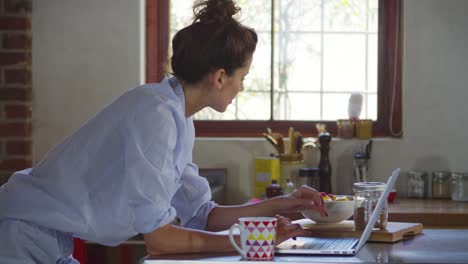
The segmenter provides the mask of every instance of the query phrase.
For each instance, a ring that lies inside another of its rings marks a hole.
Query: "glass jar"
[[[408,189],[407,196],[410,198],[424,198],[425,196],[425,190],[426,176],[426,172],[422,171],[410,170],[412,171],[408,171],[407,175],[407,179]]]
[[[354,216],[355,231],[360,231],[364,230],[367,224],[370,219],[379,199],[383,192],[385,188],[386,184],[381,182],[358,182],[354,184],[355,203]],[[382,210],[378,219],[374,227],[384,230],[386,228],[388,216],[388,203],[386,199],[385,201]]]
[[[450,176],[450,172],[446,171],[435,171],[434,173],[433,171],[432,186],[432,197],[438,199],[446,199],[450,198],[450,187],[449,182]]]
[[[468,201],[468,173],[464,173],[454,172],[451,176],[451,186],[450,190],[451,194],[451,199],[455,201]]]
[[[340,138],[346,139],[353,138],[354,134],[354,122],[353,120],[345,119],[341,119],[337,120],[337,136]]]

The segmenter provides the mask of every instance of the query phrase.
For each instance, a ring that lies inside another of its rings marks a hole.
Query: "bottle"
[[[266,189],[266,197],[268,198],[272,198],[274,197],[283,195],[283,191],[279,184],[277,180],[272,180],[272,182]]]
[[[331,179],[332,169],[331,164],[329,158],[329,154],[331,137],[328,132],[324,132],[319,135],[320,151],[320,160],[318,165],[320,178],[320,189],[319,191],[328,193],[332,193],[331,189]]]
[[[296,189],[294,185],[294,184],[290,178],[287,178],[286,180],[285,191],[284,189],[284,194],[289,194],[293,193]]]

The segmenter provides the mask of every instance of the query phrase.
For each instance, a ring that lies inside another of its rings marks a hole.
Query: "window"
[[[237,1],[242,10],[240,19],[243,23],[256,29],[259,37],[259,41],[250,73],[245,83],[245,91],[241,93],[225,113],[219,114],[209,108],[195,115],[197,136],[259,136],[268,127],[285,134],[290,125],[309,136],[315,133],[315,122],[327,123],[327,130],[334,134],[336,130],[336,119],[347,119],[347,103],[351,92],[361,92],[364,97],[363,110],[360,118],[374,119],[374,136],[396,136],[401,128],[401,83],[400,79],[401,63],[400,1],[366,0],[268,0],[242,1]],[[152,78],[161,78],[161,64],[167,60],[167,44],[174,33],[191,22],[191,7],[193,0],[177,0],[167,1],[153,1],[147,0],[148,56],[152,56],[147,63],[148,72],[159,70],[159,76],[148,76],[149,81],[160,81]],[[151,36],[159,42],[151,44]],[[150,50],[157,50],[156,56]]]

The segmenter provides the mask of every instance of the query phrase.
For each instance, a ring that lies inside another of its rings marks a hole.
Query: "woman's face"
[[[243,84],[244,78],[249,72],[252,60],[252,56],[251,55],[243,67],[237,69],[230,75],[225,74],[223,77],[223,84],[216,104],[212,108],[219,112],[225,112],[229,104],[231,104],[234,99],[238,93],[244,89]]]

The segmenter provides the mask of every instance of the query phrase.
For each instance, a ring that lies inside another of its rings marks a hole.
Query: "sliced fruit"
[[[338,196],[340,197],[336,197],[335,201],[349,201],[350,199],[346,196]]]

